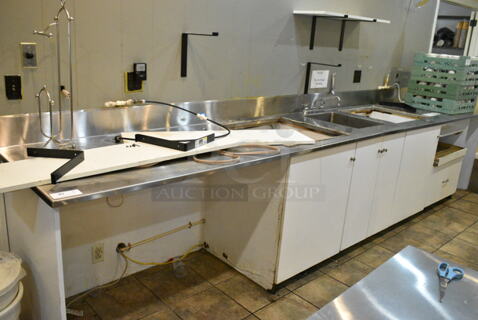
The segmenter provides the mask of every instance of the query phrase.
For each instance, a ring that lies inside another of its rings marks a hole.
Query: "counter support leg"
[[[8,225],[8,234],[11,251],[18,255],[22,258],[24,267],[28,276],[22,280],[25,288],[25,294],[22,301],[22,319],[43,319],[47,320],[66,319],[66,313],[63,266],[59,209],[52,209],[32,191],[28,189],[5,194],[5,206]]]

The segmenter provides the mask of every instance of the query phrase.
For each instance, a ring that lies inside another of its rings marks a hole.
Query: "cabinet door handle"
[[[356,160],[356,158],[354,157],[352,157],[351,156],[350,161],[355,162]]]
[[[378,152],[379,154],[383,153],[383,149],[379,149]]]
[[[388,152],[388,149],[386,148],[382,150],[385,152]]]
[[[442,181],[442,184],[445,184],[449,182],[449,181],[448,177],[447,179]]]

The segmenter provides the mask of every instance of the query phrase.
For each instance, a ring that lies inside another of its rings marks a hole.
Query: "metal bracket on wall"
[[[305,83],[304,88],[304,94],[308,94],[310,82],[310,78],[311,68],[312,65],[316,65],[332,67],[341,67],[342,65],[343,64],[339,64],[333,65],[335,64],[330,64],[311,62],[307,62],[306,73]]]
[[[181,77],[187,77],[187,65],[188,45],[188,39],[189,35],[200,36],[204,36],[215,37],[219,36],[219,32],[213,32],[209,34],[193,33],[182,33],[182,37],[181,56]]]
[[[64,159],[71,159],[60,167],[51,173],[51,184],[57,184],[58,180],[74,168],[84,160],[84,152],[80,150],[54,149],[38,148],[27,148],[27,155],[31,157],[59,158]]]
[[[344,39],[346,21],[364,22],[372,22],[385,23],[389,24],[390,21],[382,19],[352,15],[340,13],[324,11],[312,11],[294,10],[294,15],[303,15],[312,17],[310,40],[309,49],[313,51],[315,41],[316,27],[318,18],[332,20],[336,20],[341,21],[341,29],[338,50],[342,52]]]

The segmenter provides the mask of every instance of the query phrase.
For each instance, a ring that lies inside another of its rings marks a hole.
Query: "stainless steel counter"
[[[465,277],[459,281],[454,281],[449,284],[443,301],[439,303],[439,283],[436,270],[438,263],[446,260],[413,247],[408,246],[371,273],[313,315],[309,319],[325,319],[329,320],[340,319],[352,320],[357,319],[378,320],[391,319],[395,320],[402,319],[412,320],[417,319],[447,319],[452,320],[478,319],[478,272],[464,267]]]
[[[33,189],[50,206],[55,207],[153,187],[198,176],[216,171],[258,164],[267,161],[272,161],[299,154],[310,152],[389,134],[443,124],[473,117],[472,114],[451,116],[444,115],[398,124],[384,123],[372,127],[357,129],[341,127],[345,134],[317,142],[313,145],[290,147],[282,147],[279,155],[241,157],[240,162],[232,164],[214,165],[199,164],[186,159],[163,163],[154,167],[142,169],[133,169],[60,183],[56,185],[45,185]],[[204,130],[212,128],[195,118],[167,107],[147,105],[116,109],[98,109],[77,112],[76,144],[84,149],[114,144],[113,139],[116,134],[126,131],[155,130]],[[198,112],[205,112],[208,116],[231,126],[264,123],[280,119],[306,127],[318,125],[301,113],[305,106],[313,105],[320,95],[317,94],[236,100],[225,102],[207,101],[200,103],[184,103],[179,105]],[[32,115],[0,117],[0,131],[11,130],[20,134],[0,135],[0,155],[7,161],[13,161],[25,158],[25,145],[41,145],[41,139],[33,133],[38,127],[38,118]],[[341,93],[342,101],[349,107],[339,107],[340,111],[346,111],[350,106],[367,105],[391,98],[393,90],[347,92]],[[83,194],[55,201],[49,194],[77,188]],[[337,108],[326,107],[319,112],[337,111]],[[69,119],[63,119],[67,124]],[[330,129],[337,129],[336,125]]]

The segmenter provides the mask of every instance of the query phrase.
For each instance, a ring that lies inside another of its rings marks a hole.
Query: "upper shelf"
[[[295,15],[303,15],[315,17],[343,20],[349,21],[372,22],[391,24],[391,21],[383,19],[353,15],[328,11],[303,10],[294,10],[293,13]]]
[[[314,47],[316,27],[316,22],[317,18],[326,19],[338,20],[342,21],[341,31],[339,45],[338,49],[342,52],[344,38],[345,24],[348,21],[367,22],[384,23],[388,24],[392,23],[388,20],[347,14],[327,11],[301,10],[294,10],[293,13],[295,15],[301,15],[308,16],[312,17],[312,24],[311,28],[310,45],[309,47],[311,51]]]

